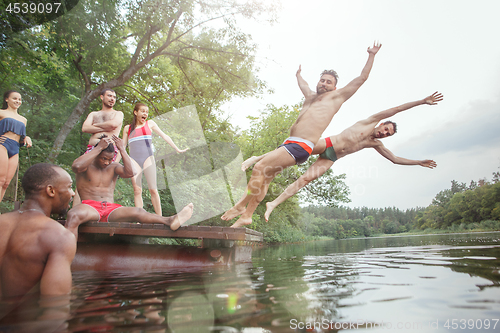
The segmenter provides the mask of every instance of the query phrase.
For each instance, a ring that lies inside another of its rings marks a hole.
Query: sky
[[[431,159],[437,161],[437,168],[431,169],[415,166],[395,165],[381,156],[373,149],[366,149],[338,160],[333,166],[334,173],[345,173],[351,201],[348,207],[395,207],[402,209],[428,206],[439,191],[450,188],[452,180],[468,183],[482,179],[491,180],[493,172],[500,170],[500,43],[498,43],[500,2],[495,0],[467,1],[462,0],[416,1],[380,0],[282,0],[282,7],[278,14],[278,22],[272,25],[261,22],[239,21],[241,29],[250,34],[257,47],[256,60],[260,79],[265,81],[274,93],[265,93],[257,97],[234,100],[223,107],[231,122],[243,129],[248,128],[247,116],[256,116],[269,104],[280,106],[297,104],[303,99],[295,78],[298,65],[302,65],[302,76],[314,90],[323,69],[335,69],[340,77],[337,87],[340,88],[359,75],[368,57],[366,50],[375,40],[383,44],[376,57],[369,79],[350,100],[345,103],[325,131],[322,137],[334,135],[358,121],[380,111],[412,101],[422,99],[436,91],[444,94],[444,100],[435,106],[422,105],[398,114],[390,119],[398,124],[398,133],[383,140],[384,145],[398,156],[416,160]]]

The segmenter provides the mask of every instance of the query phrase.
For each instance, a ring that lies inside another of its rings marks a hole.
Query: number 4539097
[[[29,13],[33,14],[36,13],[38,14],[47,13],[49,14],[53,12],[57,13],[62,3],[37,3],[39,4],[33,3],[10,3],[5,10],[10,13],[20,13],[25,14]]]
[[[447,319],[444,325],[444,328],[453,330],[458,329],[477,329],[482,330],[480,329],[488,330],[490,329],[495,330],[500,319],[475,319],[477,320],[471,319]]]

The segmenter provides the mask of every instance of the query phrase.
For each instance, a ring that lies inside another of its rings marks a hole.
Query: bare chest
[[[103,123],[111,120],[115,118],[116,112],[110,111],[102,112],[104,111],[100,111],[96,113],[93,118],[93,123]]]
[[[335,141],[336,145],[334,145],[336,151],[342,154],[340,155],[345,155],[350,154],[356,152],[365,148],[372,147],[374,143],[370,136],[365,133],[361,132],[348,131],[344,131],[344,132],[337,136]]]

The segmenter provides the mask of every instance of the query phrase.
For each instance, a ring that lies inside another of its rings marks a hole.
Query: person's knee
[[[130,213],[131,217],[135,218],[136,219],[149,213],[145,209],[138,207],[131,207]]]
[[[304,175],[298,179],[299,183],[299,184],[301,187],[305,186],[311,182],[315,179],[312,175]]]
[[[142,187],[138,186],[133,186],[134,194],[135,195],[142,195]]]
[[[266,168],[266,164],[261,161],[258,161],[254,166],[252,172],[252,176],[261,176],[263,175]]]
[[[69,229],[74,228],[79,226],[80,224],[85,222],[84,219],[85,218],[84,214],[77,209],[72,209],[68,211],[65,227]]]
[[[159,196],[159,193],[157,189],[149,189],[151,196]]]
[[[8,181],[6,176],[2,177],[0,177],[0,187],[5,190],[7,189],[10,183],[10,181]]]

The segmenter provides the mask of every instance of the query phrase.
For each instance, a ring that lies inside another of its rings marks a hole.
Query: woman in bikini
[[[2,109],[0,111],[0,202],[2,201],[6,191],[18,167],[19,155],[19,147],[25,145],[30,148],[32,144],[30,137],[26,136],[26,118],[18,114],[18,109],[22,103],[21,95],[16,91],[10,90],[4,93]]]
[[[174,149],[181,154],[189,149],[180,150],[175,144],[170,137],[163,132],[153,120],[147,120],[149,110],[147,105],[138,102],[134,107],[133,114],[134,118],[132,124],[125,126],[123,132],[123,141],[128,143],[129,149],[129,153],[135,168],[140,171],[131,179],[134,190],[134,201],[136,207],[143,208],[142,191],[142,173],[144,172],[148,185],[149,190],[151,194],[151,200],[156,214],[162,215],[162,211],[160,199],[157,188],[156,169],[155,161],[153,152],[152,137],[152,130],[162,138]]]

